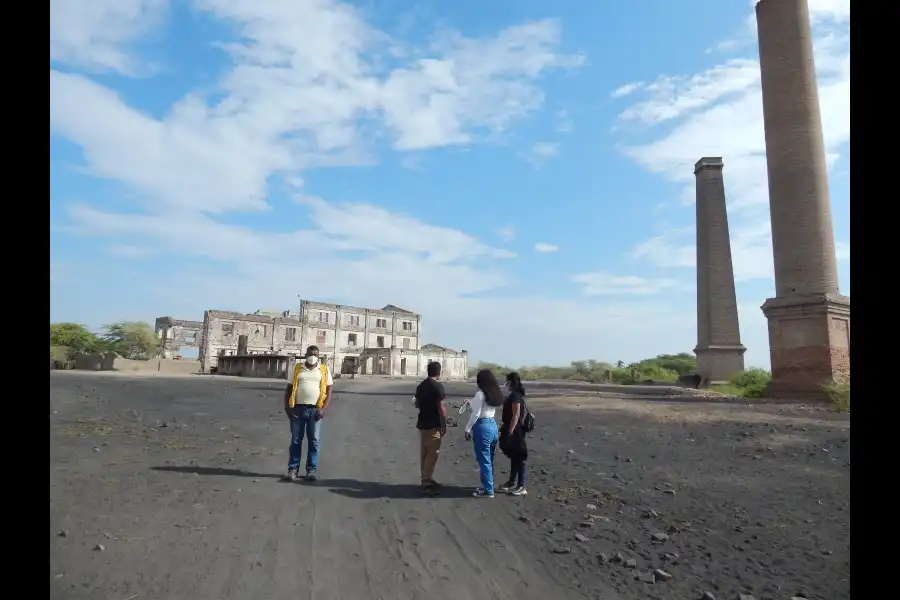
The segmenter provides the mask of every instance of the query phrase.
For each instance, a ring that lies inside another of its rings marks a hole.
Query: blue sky
[[[630,361],[665,352],[691,351],[696,342],[692,164],[702,156],[723,156],[742,333],[748,364],[768,367],[767,333],[759,307],[773,292],[761,103],[752,3],[705,0],[506,2],[502,3],[300,0],[94,0],[86,12],[77,0],[55,0],[51,2],[50,237],[51,321],[76,321],[95,327],[119,319],[202,318],[203,309],[297,309],[299,298],[376,307],[392,303],[423,314],[423,341],[468,349],[473,359],[514,364],[563,363],[582,358]],[[842,291],[849,295],[849,0],[811,0]]]

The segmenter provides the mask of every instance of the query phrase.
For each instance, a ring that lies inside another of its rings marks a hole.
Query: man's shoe
[[[441,484],[436,481],[433,479],[429,479],[423,484],[430,487],[437,488],[441,487]]]
[[[514,496],[526,496],[528,492],[524,486],[519,486],[519,487],[515,489],[510,492],[509,493]]]
[[[298,479],[298,469],[288,469],[286,473],[282,478],[283,481],[290,481],[292,482]]]
[[[511,481],[509,481],[498,487],[497,490],[504,493],[513,491],[517,487],[515,483]]]
[[[318,477],[315,471],[310,471],[306,473],[305,477],[305,481],[310,482],[314,482],[318,481]]]
[[[484,489],[479,487],[473,492],[473,496],[476,497],[490,498],[494,498],[494,492],[486,492]]]

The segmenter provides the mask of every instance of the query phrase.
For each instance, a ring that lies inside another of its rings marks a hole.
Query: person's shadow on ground
[[[410,499],[433,498],[455,499],[471,497],[474,488],[451,485],[441,485],[429,493],[424,493],[418,484],[397,484],[349,479],[326,479],[310,482],[300,479],[299,484],[326,488],[331,493],[355,499]],[[150,467],[153,471],[195,474],[205,476],[215,476],[282,479],[280,474],[253,472],[239,469],[190,465],[186,466],[174,466],[169,465]]]
[[[259,473],[242,470],[217,467],[191,466],[153,466],[150,470],[165,472],[171,472],[193,474],[208,476],[226,476],[237,477],[260,478],[280,478],[282,475],[270,473]]]
[[[442,499],[468,498],[472,496],[473,488],[463,487],[452,485],[441,485],[429,493],[423,493],[422,488],[416,484],[396,484],[348,479],[322,479],[312,485],[328,488],[328,492],[354,499]]]

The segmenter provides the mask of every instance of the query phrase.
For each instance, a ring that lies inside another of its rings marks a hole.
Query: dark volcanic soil
[[[829,412],[782,406],[717,405],[578,398],[535,398],[530,402],[540,424],[530,441],[531,475],[528,498],[473,499],[470,493],[478,472],[461,427],[449,430],[437,475],[448,486],[441,498],[425,499],[417,495],[418,453],[411,399],[415,381],[337,381],[335,403],[324,424],[318,484],[285,484],[277,480],[285,467],[288,436],[281,405],[282,382],[188,376],[172,378],[51,372],[50,598],[122,600],[169,599],[429,599],[622,598],[697,599],[707,590],[720,600],[751,592],[759,600],[789,598],[803,591],[810,599],[849,599],[849,419]],[[472,384],[448,384],[450,393],[468,394]],[[506,479],[507,461],[498,454],[497,479]]]

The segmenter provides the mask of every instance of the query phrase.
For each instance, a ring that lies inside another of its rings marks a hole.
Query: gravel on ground
[[[278,481],[286,466],[287,427],[281,405],[284,382],[204,376],[164,377],[52,372],[50,396],[50,599],[216,599],[280,598],[469,600],[543,598],[642,599],[757,598],[849,599],[850,481],[849,417],[815,407],[700,403],[569,396],[535,397],[529,403],[538,420],[530,440],[529,495],[524,498],[499,495],[492,500],[470,497],[479,477],[470,445],[463,440],[462,427],[450,427],[436,472],[445,487],[436,499],[418,495],[418,444],[411,401],[414,380],[337,380],[334,403],[324,423],[318,483],[294,484]],[[446,383],[453,403],[474,392],[471,383]],[[495,478],[505,480],[509,463],[498,453]]]

